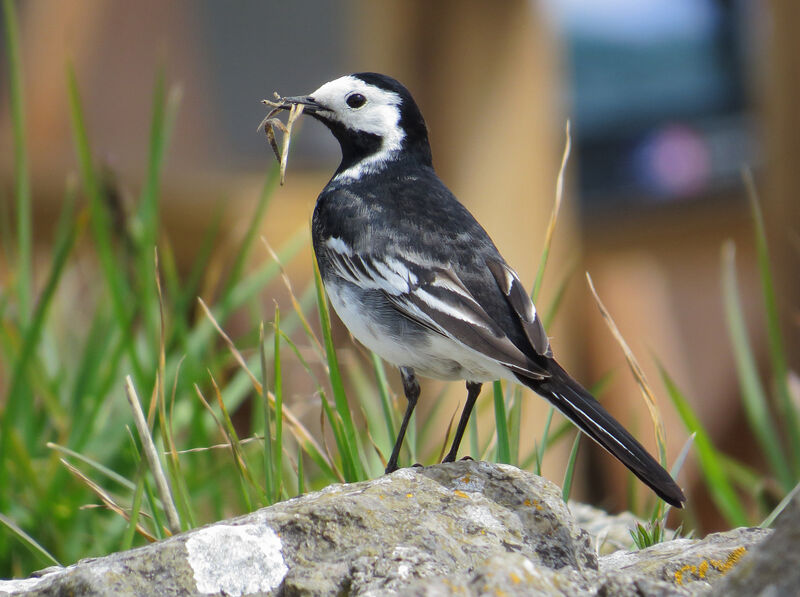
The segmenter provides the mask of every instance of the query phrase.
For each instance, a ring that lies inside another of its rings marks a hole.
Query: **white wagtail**
[[[679,508],[686,499],[675,481],[603,407],[553,359],[549,341],[534,306],[514,270],[505,261],[484,229],[439,179],[433,168],[426,124],[409,91],[392,77],[374,73],[357,73],[328,82],[309,95],[283,98],[284,109],[296,104],[330,130],[341,146],[342,160],[336,172],[318,197],[312,220],[313,245],[323,281],[333,307],[347,328],[361,343],[400,369],[407,407],[386,471],[396,471],[399,451],[420,391],[415,374],[445,380],[466,380],[468,396],[446,462],[453,461],[483,382],[501,379],[522,383],[548,400],[584,432],[622,462],[665,501]]]

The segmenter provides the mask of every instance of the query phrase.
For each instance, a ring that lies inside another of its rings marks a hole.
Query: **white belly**
[[[497,362],[449,337],[431,331],[415,323],[413,333],[399,334],[396,327],[388,326],[373,313],[365,312],[352,287],[347,283],[339,284],[328,282],[326,288],[332,305],[337,314],[355,338],[386,361],[398,367],[411,367],[421,376],[447,380],[463,379],[476,382],[491,381],[502,378],[514,381],[513,376],[508,369]]]

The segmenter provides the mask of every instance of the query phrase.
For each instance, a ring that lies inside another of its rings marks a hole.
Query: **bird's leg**
[[[480,393],[482,385],[481,383],[467,381],[466,385],[468,393],[467,399],[458,424],[451,448],[449,452],[445,457],[442,462],[454,462],[467,424],[477,399]]]
[[[401,367],[400,370],[403,386],[405,396],[407,400],[407,408],[391,455],[386,467],[385,471],[386,475],[398,469],[397,461],[409,421],[417,402],[420,392],[420,387],[415,376],[413,369],[409,367]]]

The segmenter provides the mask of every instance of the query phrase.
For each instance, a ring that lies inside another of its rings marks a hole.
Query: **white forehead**
[[[345,98],[353,93],[360,93],[369,99],[369,101],[382,105],[390,105],[395,106],[401,103],[401,99],[397,93],[379,88],[373,85],[368,84],[360,79],[352,75],[347,75],[326,83],[311,94],[316,100],[328,105],[326,102],[340,102],[345,105]]]
[[[397,94],[366,83],[360,79],[351,75],[347,75],[324,84],[310,95],[330,112],[331,116],[352,130],[367,132],[385,137],[403,135],[399,129],[401,97]],[[355,109],[347,105],[346,98],[354,93],[359,93],[368,100],[361,108]]]

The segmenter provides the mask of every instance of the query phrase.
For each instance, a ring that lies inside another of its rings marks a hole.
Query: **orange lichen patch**
[[[383,500],[384,499],[384,495],[380,495],[378,496],[380,500]]]
[[[457,585],[455,584],[445,577],[446,578],[442,578],[442,583],[448,587],[455,594],[464,594],[465,592],[463,586]]]
[[[454,494],[458,497],[466,499],[470,498],[469,497],[467,494],[460,490],[454,490]]]
[[[521,579],[518,575],[513,572],[511,572],[509,576],[510,576],[511,581],[515,584],[519,584],[521,581]]]
[[[532,502],[531,500],[526,498],[523,503],[526,506],[531,506],[535,507],[539,511],[543,510],[543,506],[540,504],[539,500],[535,499]]]
[[[724,561],[712,559],[704,560],[698,565],[686,565],[675,571],[674,576],[675,583],[679,585],[683,584],[684,580],[688,581],[705,579],[710,568],[713,568],[722,574],[725,574],[732,569],[747,552],[746,548],[742,546],[733,550]],[[686,578],[687,574],[694,578]]]
[[[461,482],[465,484],[469,484],[471,480],[468,474],[461,479]]]
[[[710,565],[711,565],[719,571],[724,574],[726,573],[737,564],[740,559],[747,553],[747,549],[745,547],[741,546],[732,551],[728,556],[724,562],[719,560],[709,560]]]
[[[697,567],[693,565],[685,565],[679,569],[675,571],[674,576],[675,583],[679,585],[683,585],[683,577],[685,573],[696,573]]]

